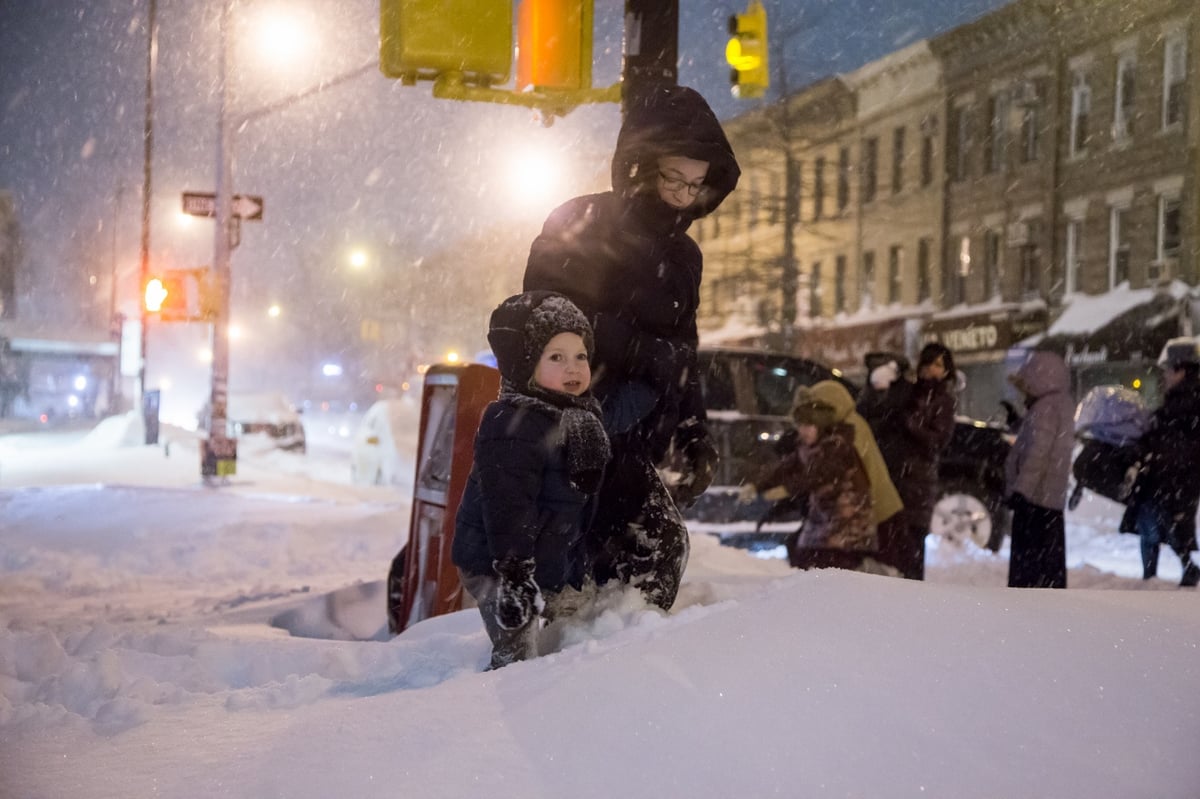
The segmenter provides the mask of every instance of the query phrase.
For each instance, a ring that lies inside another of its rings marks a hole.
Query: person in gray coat
[[[1069,370],[1062,357],[1050,351],[1034,351],[1009,379],[1024,396],[1027,410],[1018,435],[1006,461],[1006,501],[1013,511],[1008,586],[1066,588],[1065,535],[1064,513],[1074,444],[1074,402],[1071,396]]]

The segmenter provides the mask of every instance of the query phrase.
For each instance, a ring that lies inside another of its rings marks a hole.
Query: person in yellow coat
[[[872,502],[872,519],[876,526],[887,521],[903,510],[903,504],[899,494],[892,481],[871,429],[865,419],[857,412],[855,400],[843,384],[833,380],[825,380],[815,384],[808,390],[811,397],[834,408],[835,414],[834,421],[848,423],[854,428],[854,445],[866,471],[869,482]]]

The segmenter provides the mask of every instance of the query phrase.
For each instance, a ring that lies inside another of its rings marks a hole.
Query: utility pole
[[[148,34],[144,118],[144,146],[141,235],[139,270],[139,295],[148,280],[150,268],[150,231],[153,139],[153,91],[157,57],[157,0],[148,0],[147,30]],[[144,403],[146,396],[146,377],[148,326],[149,318],[139,296],[140,316],[139,379],[139,401]],[[157,425],[147,425],[145,444],[157,444]]]
[[[622,88],[622,114],[627,113],[631,106],[657,87],[678,85],[678,41],[679,11],[678,0],[625,0],[624,58]]]
[[[201,475],[205,480],[229,475],[236,469],[236,440],[227,436],[227,415],[229,360],[230,270],[231,254],[237,223],[232,212],[233,134],[232,119],[230,115],[233,71],[229,40],[229,29],[232,0],[223,0],[219,23],[217,164],[215,190],[215,217],[213,278],[216,306],[212,335],[212,373],[208,440],[202,443]]]

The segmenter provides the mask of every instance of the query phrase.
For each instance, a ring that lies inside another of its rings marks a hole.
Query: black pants
[[[592,572],[598,586],[615,579],[639,589],[650,603],[667,610],[674,604],[689,554],[688,533],[677,508],[660,479],[645,445],[632,434],[611,436],[612,456],[596,500],[596,513],[587,536]]]
[[[1041,507],[1023,499],[1018,499],[1014,507],[1012,521],[1010,562],[1008,587],[1057,588],[1067,588],[1067,579],[1065,557],[1065,527],[1063,511]]]
[[[912,524],[907,512],[900,512],[879,524],[877,531],[879,543],[878,560],[897,569],[906,579],[924,580],[925,540],[928,524],[918,525]]]

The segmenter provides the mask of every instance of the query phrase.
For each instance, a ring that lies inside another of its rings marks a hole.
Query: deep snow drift
[[[487,674],[488,643],[474,610],[426,621],[390,641],[383,631],[382,578],[407,529],[410,490],[350,487],[345,447],[312,435],[310,456],[285,455],[247,441],[237,479],[219,490],[200,487],[194,441],[177,432],[170,452],[133,445],[113,421],[82,440],[0,436],[0,797],[258,796],[263,797],[670,796],[1196,797],[1200,789],[1200,596],[1174,587],[1167,555],[1161,581],[1141,583],[1134,537],[1114,533],[1119,508],[1093,497],[1068,516],[1070,591],[1017,591],[1004,588],[1007,555],[933,545],[926,583],[831,571],[805,573],[722,546],[698,530],[681,598],[669,617],[617,594],[555,654]]]

